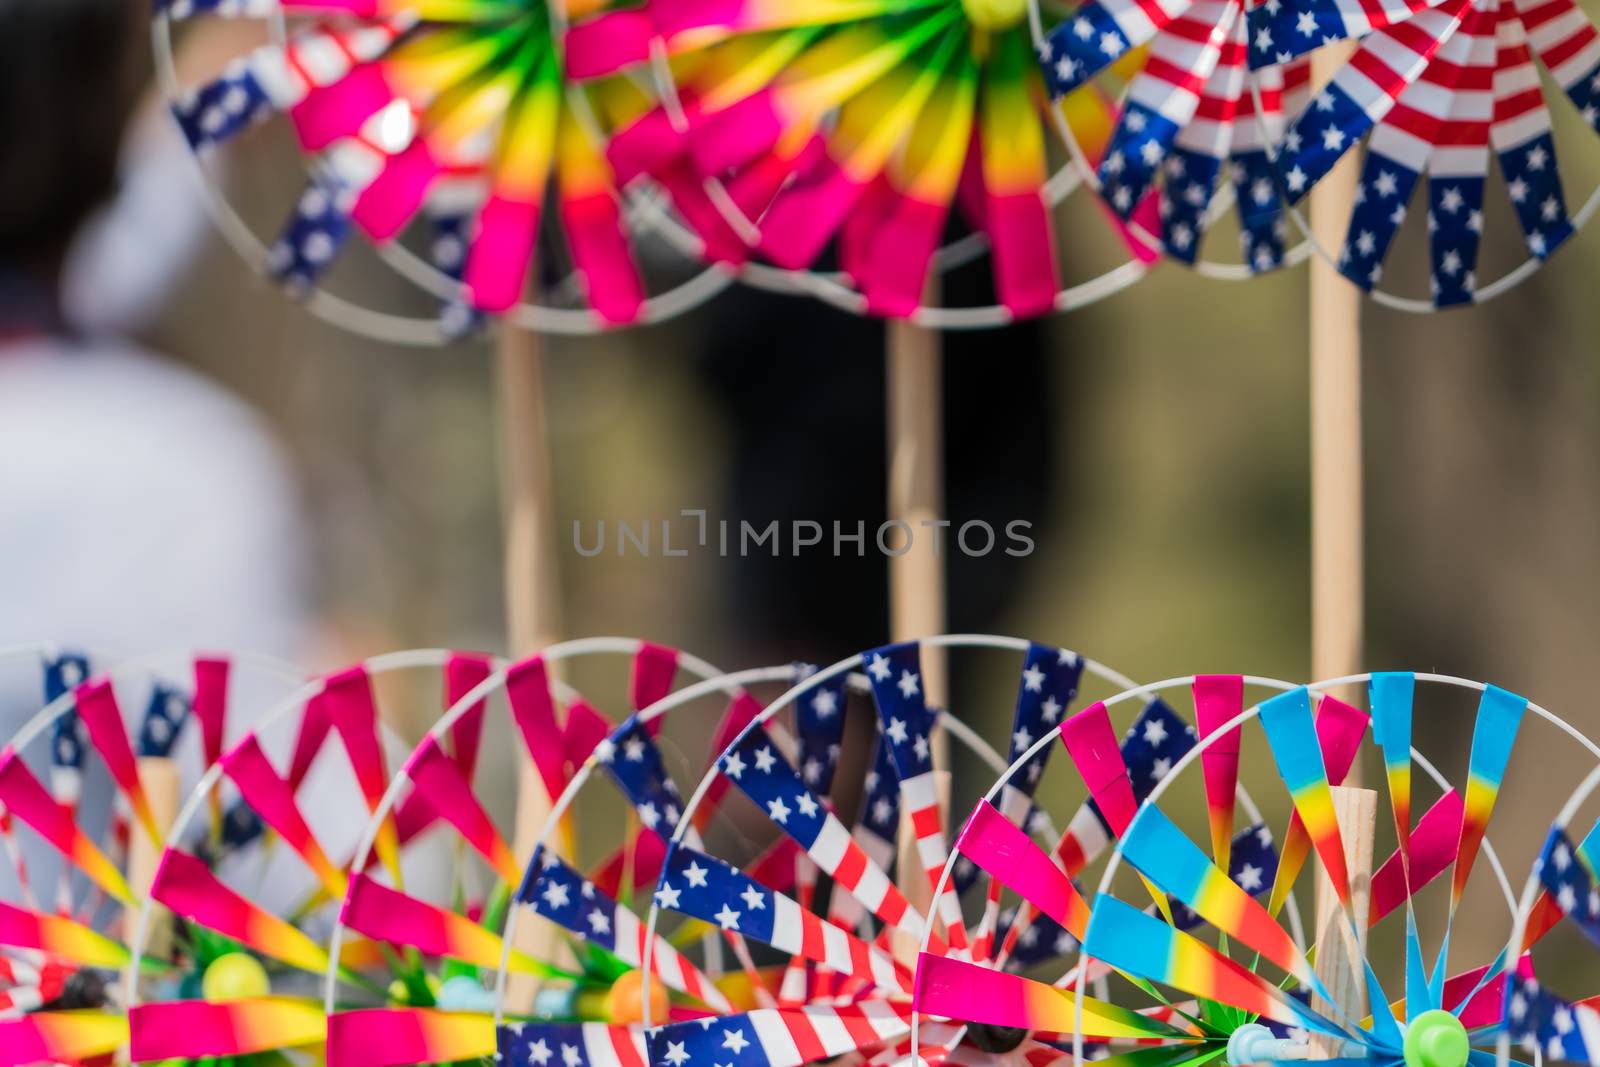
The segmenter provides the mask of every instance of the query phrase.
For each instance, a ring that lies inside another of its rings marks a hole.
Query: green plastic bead
[[[1465,1067],[1469,1059],[1470,1043],[1466,1030],[1458,1018],[1444,1010],[1431,1010],[1422,1014],[1409,1024],[1404,1037],[1403,1051],[1406,1067]]]
[[[1027,13],[1026,0],[962,0],[962,5],[970,21],[978,28],[991,31],[998,31],[1007,29],[1020,23]]]
[[[269,978],[261,963],[253,957],[243,952],[230,952],[218,957],[206,968],[201,983],[202,996],[209,1002],[224,1002],[247,998],[268,996],[270,992]]]

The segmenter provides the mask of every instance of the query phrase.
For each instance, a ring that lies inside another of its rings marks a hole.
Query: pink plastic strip
[[[377,710],[369,676],[364,667],[356,666],[331,676],[325,682],[324,699],[332,726],[339,733],[369,811],[375,811],[386,788],[387,776],[379,738]]]
[[[153,841],[161,841],[164,837],[157,826],[139,778],[136,762],[121,711],[109,680],[101,679],[88,682],[78,687],[75,698],[78,714],[86,729],[91,742],[102,757],[113,780],[128,799],[135,815]]]
[[[245,801],[310,867],[330,894],[342,898],[345,886],[344,876],[330,861],[313,835],[300,810],[290,785],[279,776],[266,757],[254,735],[249,735],[221,759],[224,772],[236,785]]]
[[[679,654],[676,649],[646,642],[642,644],[633,661],[631,691],[632,707],[634,711],[644,710],[670,693],[678,665]]]
[[[491,670],[491,658],[481,654],[455,652],[450,655],[445,668],[445,709],[451,708],[488,677]],[[469,707],[450,729],[454,758],[468,782],[473,778],[480,749],[485,703],[481,700]]]
[[[169,849],[164,854],[151,887],[151,897],[181,916],[242,943],[270,957],[304,970],[320,973],[327,964],[327,955],[301,931],[249,901],[223,884],[200,859],[178,849]]]
[[[312,89],[301,101],[290,108],[288,113],[303,147],[312,152],[320,151],[339,140],[356,134],[365,122],[398,98],[385,79],[380,63],[367,63],[355,67],[342,78],[328,85]]]
[[[1231,852],[1241,740],[1241,728],[1234,727],[1211,743],[1201,754],[1214,857],[1218,866],[1227,871]],[[1198,676],[1192,686],[1199,736],[1202,741],[1216,733],[1243,712],[1243,680],[1240,675]]]
[[[1454,861],[1459,844],[1464,807],[1460,794],[1452,790],[1440,798],[1423,816],[1412,833],[1410,852],[1410,893],[1416,893],[1448,869]],[[1403,906],[1407,897],[1405,872],[1401,854],[1396,850],[1373,874],[1369,924],[1375,924],[1392,911]]]
[[[135,1063],[175,1059],[192,1060],[204,1057],[236,1056],[315,1044],[322,1040],[326,1023],[320,1003],[292,998],[269,997],[218,1003],[187,1001],[139,1005],[130,1009],[131,1058]]]
[[[288,782],[292,790],[297,791],[323,747],[331,727],[331,723],[323,695],[319,693],[308,700],[303,712],[291,760]]]
[[[583,277],[590,306],[606,323],[627,324],[637,319],[645,299],[642,282],[635,268],[616,202],[608,189],[590,196],[563,196],[559,203],[559,212],[575,265]]]
[[[399,234],[421,208],[429,189],[444,170],[423,139],[417,138],[401,152],[388,157],[377,177],[362,190],[351,210],[351,218],[372,238],[379,241],[390,240]]]
[[[506,689],[512,715],[549,796],[558,796],[566,784],[563,762],[564,754],[563,734],[556,722],[554,701],[550,689],[545,665],[541,657],[534,656],[511,667],[507,675]]]
[[[230,661],[220,657],[197,658],[194,664],[195,687],[192,708],[201,728],[203,758],[208,767],[221,757],[225,740],[227,698]]]
[[[989,235],[993,252],[996,286],[1000,302],[1019,319],[1051,312],[1059,283],[1050,218],[1039,192],[1032,191],[1024,194],[992,195],[988,199],[986,231]]]
[[[1071,759],[1116,835],[1121,836],[1137,810],[1137,804],[1116,735],[1111,726],[1107,709],[1102,702],[1097,702],[1068,718],[1062,729],[1062,739]]]
[[[625,10],[605,13],[571,27],[566,38],[566,74],[573,79],[582,80],[604,76],[649,59],[649,45],[656,32],[651,14],[644,10]]]
[[[957,850],[989,874],[1050,917],[1080,941],[1085,938],[1089,910],[1086,902],[1069,880],[1053,863],[1045,852],[987,801],[980,801],[957,842]]]
[[[488,311],[504,311],[515,305],[521,297],[528,272],[532,263],[541,209],[540,205],[493,195],[486,201],[479,213],[479,229],[469,249],[464,272],[464,282],[477,309]]]
[[[563,743],[564,756],[568,766],[575,768],[587,760],[599,743],[613,731],[615,725],[603,714],[584,701],[580,699],[572,702],[568,708]]]
[[[477,799],[457,763],[445,754],[433,737],[427,737],[407,763],[406,771],[419,795],[426,798],[428,804],[453,826],[466,842],[489,862],[503,880],[514,886],[522,877],[510,848],[498,832],[492,820]]]

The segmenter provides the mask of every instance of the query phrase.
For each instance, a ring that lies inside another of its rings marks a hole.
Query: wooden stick
[[[935,538],[949,533],[930,525],[943,515],[942,349],[938,332],[895,320],[887,325],[886,358],[888,455],[888,517],[908,523],[912,539],[910,550],[890,560],[890,639],[899,642],[943,633],[946,619],[945,550],[935,552]],[[898,883],[911,903],[926,916],[931,910],[931,889],[917,851],[908,813],[902,813],[897,860]],[[946,661],[938,650],[922,650],[922,690],[930,706],[944,706],[947,696]],[[948,808],[948,743],[941,730],[933,735],[932,765],[940,774],[941,800]],[[895,941],[896,955],[914,957],[917,946]]]
[[[504,589],[509,647],[514,657],[526,656],[554,642],[559,629],[559,589],[555,555],[550,463],[546,433],[542,350],[537,334],[503,325],[497,345],[496,368],[500,429],[506,556]],[[553,804],[527,753],[519,750],[516,775],[516,803],[513,838],[513,853],[524,863],[531,857],[535,842]],[[546,923],[518,922],[512,936],[518,948],[538,959],[552,959],[559,943]],[[507,986],[508,1008],[525,1011],[531,1009],[537,983],[529,976],[512,975]]]
[[[1312,675],[1320,680],[1358,672],[1361,664],[1363,637],[1362,475],[1360,291],[1319,256],[1312,256],[1310,284],[1310,374],[1312,521]],[[1359,177],[1357,153],[1350,153],[1319,183],[1311,195],[1310,220],[1319,245],[1337,254],[1351,210]],[[1324,84],[1354,51],[1354,42],[1318,49],[1313,55],[1313,84]]]
[[[1378,797],[1374,790],[1345,787],[1333,787],[1333,804],[1343,844],[1356,928],[1353,932],[1346,920],[1337,893],[1319,863],[1317,867],[1315,894],[1316,922],[1315,973],[1349,1019],[1361,1020],[1366,1014],[1366,994],[1364,970]],[[1311,1039],[1311,1059],[1340,1058],[1343,1040],[1318,1034]],[[1315,996],[1312,1008],[1332,1015],[1330,1005]]]
[[[164,837],[175,821],[181,794],[181,779],[176,761],[163,757],[141,757],[137,763],[137,774],[146,794],[156,828]],[[140,820],[134,818],[131,822],[128,857],[128,883],[138,900],[148,898],[164,849],[164,841],[153,840]],[[169,958],[172,944],[171,916],[165,909],[152,903],[152,920],[143,949],[147,954],[164,959]],[[133,915],[125,916],[124,936],[130,948],[137,952],[140,947],[132,943],[137,931]]]

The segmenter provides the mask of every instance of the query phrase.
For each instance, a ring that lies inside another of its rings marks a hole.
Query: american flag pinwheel
[[[443,299],[442,319],[428,339],[457,336],[489,314],[511,313],[534,328],[568,333],[662,317],[692,305],[727,283],[707,271],[653,298],[635,255],[632,230],[601,144],[606,125],[631,119],[653,103],[635,84],[616,78],[580,89],[568,85],[545,3],[520,0],[159,0],[155,11],[164,35],[170,22],[208,16],[267,19],[275,38],[229,65],[218,78],[200,86],[179,87],[168,63],[168,89],[177,123],[195,152],[208,154],[276,114],[284,114],[308,160],[310,176],[278,237],[252,252],[266,272],[331,315],[350,305],[318,290],[351,234],[361,232],[404,275]],[[229,238],[249,230],[224,202]],[[411,229],[428,252],[425,261],[401,241]],[[383,316],[342,315],[352,327]],[[531,287],[540,299],[523,302]]]
[[[1287,130],[1277,168],[1290,203],[1297,202],[1365,138],[1366,148],[1355,204],[1342,249],[1328,250],[1348,279],[1400,307],[1423,310],[1481,302],[1525,278],[1569,238],[1577,225],[1564,194],[1539,65],[1566,94],[1591,128],[1600,123],[1600,38],[1589,16],[1571,0],[1447,0],[1409,20],[1374,32]],[[1430,285],[1427,302],[1379,290],[1387,259],[1424,176]],[[1491,154],[1496,158],[1528,258],[1493,282],[1480,277],[1479,255],[1489,198],[1487,178]],[[1320,33],[1334,16],[1314,6],[1300,15]]]
[[[1272,167],[1271,152],[1287,121],[1309,99],[1309,61],[1304,48],[1323,41],[1296,36],[1289,52],[1258,65],[1248,42],[1251,29],[1243,0],[1198,0],[1174,3],[1095,2],[1080,5],[1040,44],[1039,58],[1053,96],[1075,93],[1096,82],[1119,85],[1123,107],[1114,132],[1098,163],[1096,181],[1110,209],[1169,257],[1219,276],[1246,277],[1279,268],[1290,259],[1290,225]],[[1203,238],[1229,198],[1236,205],[1240,235],[1240,267],[1229,271],[1224,260],[1201,260]],[[1130,66],[1131,76],[1116,76]]]
[[[1526,883],[1509,947],[1540,945],[1540,971],[1557,974],[1561,980],[1550,982],[1535,977],[1532,965],[1506,977],[1507,1039],[1503,1054],[1544,1062],[1594,1064],[1600,1061],[1600,998],[1595,992],[1589,963],[1600,944],[1600,820],[1579,837],[1571,829],[1600,780],[1600,773],[1592,771],[1563,807],[1552,826]],[[1567,726],[1570,736],[1599,758],[1600,752],[1589,740]],[[1565,998],[1576,985],[1578,1000]],[[1573,984],[1570,975],[1581,976]]]
[[[930,1011],[965,1001],[984,1005],[974,1022],[1066,1034],[1064,1047],[1097,1040],[1120,1062],[1241,1064],[1304,1059],[1311,1039],[1327,1042],[1335,1060],[1421,1067],[1487,1067],[1502,1026],[1505,977],[1528,970],[1525,953],[1510,953],[1453,974],[1450,927],[1469,918],[1459,905],[1481,854],[1500,864],[1485,834],[1529,704],[1504,690],[1435,675],[1424,679],[1445,687],[1481,690],[1465,784],[1460,791],[1411,746],[1416,675],[1382,674],[1370,677],[1370,725],[1387,772],[1390,818],[1377,820],[1394,847],[1375,867],[1366,897],[1355,896],[1331,792],[1363,754],[1369,714],[1324,694],[1317,708],[1307,687],[1289,687],[1245,712],[1245,680],[1234,676],[1194,679],[1200,742],[1132,814],[1092,897],[1077,891],[1043,855],[1015,868],[1035,878],[1033,893],[1084,926],[1082,961],[1053,985],[1005,975],[1013,990],[986,1000],[969,974],[951,975],[947,988],[933,989],[927,970],[922,978]],[[1372,939],[1392,930],[1398,954],[1369,953],[1352,979],[1371,994],[1365,1018],[1339,1010],[1307,956],[1290,891],[1308,870],[1328,880],[1336,926],[1365,924]],[[1236,864],[1235,805],[1240,769],[1264,734],[1264,754],[1283,787],[1286,817],[1275,872],[1269,877]],[[1430,964],[1423,950],[1413,897],[1447,875],[1448,903],[1441,946]],[[1423,767],[1427,788],[1440,794],[1419,820],[1412,819],[1412,765]],[[1404,999],[1387,990],[1372,961],[1398,956]],[[1204,846],[1180,825],[1194,801],[1204,798]],[[1088,995],[1089,978],[1109,974],[1110,997]],[[1143,1020],[1144,1033],[1128,1034],[1128,1015]],[[1121,874],[1123,863],[1138,874],[1137,882]]]
[[[607,149],[614,171],[624,183],[646,176],[663,189],[713,261],[743,266],[751,257],[790,272],[812,272],[802,288],[854,310],[897,318],[923,314],[929,279],[987,243],[995,296],[993,321],[1035,316],[1072,303],[1091,283],[1064,290],[1050,209],[1076,178],[1071,168],[1052,179],[1049,145],[1056,121],[1065,121],[1091,144],[1102,139],[1110,104],[1090,93],[1053,118],[1032,53],[1021,0],[736,0],[623,0],[576,9],[565,43],[570,75],[580,80],[639,69],[653,60],[661,81],[674,87],[661,106],[616,129]],[[1094,282],[1107,293],[1139,277],[1144,264],[1137,256]],[[954,323],[980,309],[942,308]],[[946,241],[959,225],[981,240]]]
[[[654,897],[650,926],[680,917],[740,934],[772,967],[765,998],[753,1007],[707,1019],[670,1019],[647,1035],[651,1067],[706,1061],[748,1067],[789,1067],[845,1056],[845,1062],[893,1063],[907,1056],[915,981],[914,947],[926,932],[936,952],[962,959],[991,951],[999,931],[999,897],[962,891],[977,886],[981,873],[975,866],[932,896],[951,849],[944,812],[952,777],[933,762],[943,732],[986,768],[1002,769],[1006,761],[954,715],[932,705],[922,686],[929,658],[957,649],[1001,649],[1021,657],[1008,750],[1012,759],[1069,712],[1081,688],[1121,685],[1121,676],[1072,652],[1006,638],[958,637],[887,646],[827,667],[769,705],[725,749],[688,804],[692,824],[704,798],[723,788],[744,802],[726,807],[728,817],[778,836],[767,850],[731,842],[712,825],[699,844],[686,826],[674,835]],[[1033,779],[1021,778],[1002,803],[1039,834],[1054,835],[1050,822],[1033,806]],[[789,877],[775,882],[763,857],[784,844],[791,847]],[[809,708],[823,693],[830,716],[825,732]],[[791,750],[779,732],[792,714],[798,744]],[[841,744],[842,754],[832,762],[823,754]],[[974,653],[960,651],[963,669]]]
[[[653,885],[664,854],[662,837],[681,817],[682,801],[674,781],[679,732],[664,732],[666,710],[698,698],[700,711],[720,702],[721,719],[685,715],[688,757],[759,710],[739,686],[696,657],[634,639],[606,638],[567,642],[481,677],[460,692],[403,764],[357,851],[365,856],[393,811],[401,822],[425,816],[459,844],[451,885],[426,889],[398,883],[381,868],[353,876],[344,890],[334,940],[371,939],[420,962],[424,979],[415,996],[394,991],[384,999],[346,995],[331,968],[325,977],[330,1067],[386,1067],[487,1058],[514,1040],[526,1040],[521,1061],[631,1065],[643,1054],[640,999],[649,995],[663,1011],[668,998],[702,1012],[728,1010],[733,995],[715,965],[705,969],[665,939],[654,941],[651,981],[643,980],[644,924],[637,913],[641,891]],[[496,821],[494,787],[460,759],[462,732],[515,735],[552,802],[552,817],[518,854],[510,828]],[[614,662],[629,663],[629,714],[618,723],[552,673],[594,671],[586,661]],[[507,1011],[508,1027],[495,1031],[496,976],[532,986],[529,1002]],[[796,669],[786,664],[775,675],[788,682]],[[710,754],[690,768],[699,774]]]
[[[151,775],[193,781],[218,758],[222,735],[253,711],[253,704],[290,690],[299,680],[291,669],[266,660],[215,655],[146,657],[93,667],[85,654],[51,651],[42,656],[45,705],[0,752],[0,826],[16,892],[0,900],[0,1043],[7,1063],[84,1063],[119,1053],[129,1045],[129,1018],[120,983],[124,971],[135,970],[148,981],[171,979],[175,961],[129,948],[150,887],[136,884],[128,865],[136,834],[154,847],[168,839],[151,797]],[[217,853],[238,854],[234,843],[218,841]]]

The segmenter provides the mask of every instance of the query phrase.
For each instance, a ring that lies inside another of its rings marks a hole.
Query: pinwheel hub
[[[605,1000],[607,1018],[615,1025],[628,1025],[644,1023],[642,990],[645,984],[642,972],[635,970],[620,975],[612,984]],[[667,988],[659,979],[652,977],[648,984],[650,1019],[652,1023],[658,1025],[668,1019],[670,1004]]]
[[[1027,9],[1026,0],[962,0],[962,6],[969,20],[978,28],[990,31],[998,31],[1010,28],[1020,23],[1026,15]]]
[[[1435,1009],[1423,1013],[1410,1023],[1404,1036],[1403,1051],[1406,1067],[1466,1067],[1470,1053],[1470,1042],[1465,1028],[1459,1019],[1448,1011]]]
[[[201,983],[202,995],[206,1001],[219,1002],[266,996],[271,992],[269,978],[262,964],[252,956],[242,952],[229,952],[218,957],[206,967]]]
[[[973,1045],[986,1053],[998,1055],[1010,1052],[1018,1048],[1029,1035],[1030,1031],[1024,1028],[978,1023],[971,1023],[968,1028],[968,1038]]]

